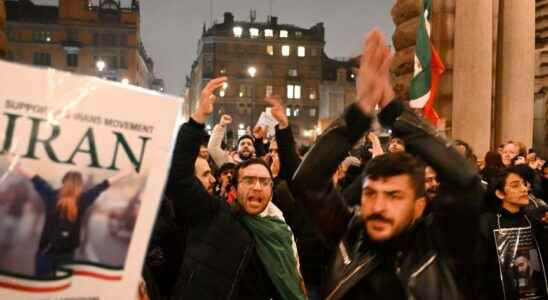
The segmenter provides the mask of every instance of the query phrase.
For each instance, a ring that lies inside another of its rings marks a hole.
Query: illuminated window
[[[292,77],[296,77],[298,76],[298,72],[297,68],[290,68],[288,71],[288,75]]]
[[[316,115],[316,108],[311,108],[310,111],[310,117],[315,117]]]
[[[299,115],[300,110],[301,109],[297,108],[293,111],[293,116],[296,117]]]
[[[265,29],[264,32],[264,36],[268,38],[272,38],[273,36],[273,30],[271,29]]]
[[[238,26],[237,26],[233,28],[233,33],[235,37],[241,37],[242,35],[243,30],[242,27]]]
[[[273,86],[271,85],[267,85],[266,88],[265,95],[268,97],[272,95],[273,91]]]
[[[239,97],[241,98],[246,96],[246,87],[244,85],[240,85]]]
[[[316,98],[316,91],[313,89],[310,90],[309,99],[311,100],[315,100]]]
[[[282,48],[282,56],[285,56],[286,57],[290,55],[290,46],[288,45],[283,45]]]
[[[306,53],[305,47],[303,46],[298,46],[298,57],[305,57]]]
[[[268,55],[273,56],[274,54],[274,46],[272,45],[267,45],[266,51]]]
[[[257,28],[251,28],[249,29],[250,35],[253,38],[257,38],[259,35],[259,29]]]
[[[289,108],[286,108],[286,116],[289,116],[287,117],[291,116],[291,108],[287,107]]]
[[[280,38],[288,38],[288,31],[286,30],[280,30]]]
[[[294,85],[288,84],[287,87],[287,98],[290,99],[300,99],[301,97],[301,86],[299,85]]]

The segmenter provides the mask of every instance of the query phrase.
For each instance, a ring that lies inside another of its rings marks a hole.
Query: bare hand
[[[268,127],[267,126],[263,128],[263,127],[260,126],[256,126],[253,130],[253,134],[255,138],[259,140],[263,139],[267,137],[268,129]]]
[[[226,114],[225,114],[221,116],[220,124],[222,127],[226,127],[227,125],[231,124],[232,120],[231,116]]]
[[[204,88],[201,93],[201,97],[199,105],[196,111],[192,116],[193,120],[203,125],[207,119],[213,111],[215,102],[216,102],[217,98],[214,94],[215,90],[223,86],[224,83],[227,79],[227,77],[220,77],[212,80],[208,82],[208,83]]]
[[[274,179],[275,178],[279,176],[280,168],[280,162],[278,154],[272,154],[271,157],[272,158],[271,171],[273,175]]]
[[[280,96],[273,95],[275,96],[270,96],[265,98],[265,100],[271,107],[272,112],[272,116],[278,121],[279,125],[278,124],[279,129],[284,129],[288,127],[289,126],[288,121],[288,120],[283,102]]]
[[[387,105],[390,100],[385,99],[392,95],[393,97],[393,90],[390,92],[392,88],[389,82],[389,69],[392,58],[385,39],[382,34],[378,29],[374,29],[369,36],[364,42],[363,47],[363,52],[361,56],[360,65],[356,82],[356,87],[358,106],[365,114],[372,114],[376,105]],[[385,91],[388,87],[389,91]]]
[[[378,137],[375,133],[371,132],[367,135],[367,139],[371,142],[372,146],[373,147],[369,150],[372,154],[373,159],[374,158],[383,154],[384,154],[381,144]]]

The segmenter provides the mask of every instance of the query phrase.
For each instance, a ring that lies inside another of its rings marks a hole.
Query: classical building
[[[536,54],[535,59],[535,91],[534,114],[534,124],[533,147],[544,155],[544,157],[548,157],[548,96],[548,1],[536,0],[536,21],[535,50]]]
[[[3,0],[0,0],[0,58],[4,57],[6,52],[7,46],[7,37],[5,34],[4,30],[6,19],[6,15],[5,11],[4,2]]]
[[[39,66],[46,66],[75,73],[98,76],[108,79],[149,88],[154,78],[152,71],[152,60],[147,56],[141,43],[139,30],[140,18],[138,1],[133,0],[128,7],[123,7],[118,0],[59,0],[59,6],[46,6],[34,4],[31,0],[5,1],[7,16],[6,32],[9,43],[6,59],[14,61]]]
[[[287,114],[293,127],[296,138],[302,141],[309,139],[317,125],[319,112],[319,87],[322,76],[321,65],[324,43],[324,28],[321,22],[309,28],[301,28],[293,25],[279,24],[278,18],[272,16],[265,22],[257,22],[252,11],[250,21],[235,21],[233,14],[226,12],[222,23],[216,24],[209,28],[204,27],[198,46],[198,57],[192,67],[189,89],[190,110],[194,110],[201,90],[210,79],[220,76],[228,76],[228,87],[220,92],[215,115],[207,126],[212,126],[219,120],[221,112],[232,115],[233,122],[227,133],[228,138],[233,140],[255,126],[261,113],[265,111],[266,105],[263,99],[270,94],[281,95],[287,107]]]
[[[469,142],[481,158],[485,152],[509,140],[521,141],[531,148],[533,141],[533,116],[535,73],[535,47],[534,43],[535,29],[535,1],[496,0],[446,0],[432,2],[432,42],[439,51],[447,70],[442,79],[436,107],[441,116],[447,120],[446,128],[449,136]],[[398,94],[405,99],[413,70],[415,37],[423,0],[397,0],[392,10],[392,15],[396,28],[393,40],[396,53],[392,69],[397,77]],[[543,23],[542,11],[537,11],[537,24]],[[546,1],[537,1],[537,8],[546,6]]]
[[[346,107],[354,102],[356,98],[355,81],[355,74],[353,74],[352,69],[355,65],[351,59],[345,60],[337,60],[328,58],[324,53],[322,64],[322,80],[320,86],[320,99],[318,133],[328,127],[331,122],[341,115]]]

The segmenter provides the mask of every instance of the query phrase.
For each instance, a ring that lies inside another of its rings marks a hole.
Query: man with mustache
[[[231,116],[225,114],[221,116],[220,123],[214,126],[208,145],[207,149],[216,165],[221,166],[226,163],[236,163],[236,164],[254,157],[260,157],[265,154],[265,148],[262,142],[263,139],[266,134],[266,129],[262,128],[256,128],[254,131],[254,136],[247,134],[243,135],[238,139],[236,155],[231,155],[226,151],[221,148],[222,141],[225,135],[228,126],[231,124],[232,120]]]
[[[345,112],[341,118],[332,124],[311,149],[297,171],[293,182],[296,200],[302,201],[316,227],[335,255],[331,263],[324,295],[325,299],[473,299],[470,280],[474,270],[471,244],[476,233],[482,187],[478,174],[450,144],[439,136],[433,128],[399,101],[393,101],[394,92],[390,83],[389,67],[392,57],[380,32],[374,30],[364,44],[357,81],[357,100]],[[365,167],[361,193],[361,210],[352,210],[347,204],[346,193],[341,194],[330,181],[330,177],[355,143],[370,129],[377,104],[381,110],[379,117],[382,124],[404,141],[407,152],[388,153],[373,158]],[[417,156],[434,168],[446,184],[435,201],[440,201],[438,210],[422,218],[426,202],[425,196],[424,167],[413,155]]]
[[[252,299],[256,300],[279,299],[306,299],[303,281],[298,268],[299,263],[292,231],[286,223],[280,210],[272,202],[273,175],[264,160],[251,158],[241,163],[235,168],[232,185],[238,198],[232,205],[212,195],[212,182],[207,168],[203,159],[196,160],[199,154],[199,142],[206,133],[204,124],[213,111],[214,104],[217,99],[213,94],[228,78],[220,77],[209,82],[202,92],[199,106],[188,122],[181,126],[177,138],[166,193],[173,205],[176,221],[188,225],[188,236],[179,277],[171,295],[172,299],[212,299]]]

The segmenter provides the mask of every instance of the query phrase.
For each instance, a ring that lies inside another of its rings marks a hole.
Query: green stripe
[[[431,11],[431,0],[423,0],[423,9],[420,16],[416,39],[416,56],[421,64],[422,66],[422,71],[413,78],[411,82],[409,94],[411,99],[417,99],[428,93],[431,87],[431,57],[430,38],[426,29],[426,22],[424,16],[424,11]],[[427,16],[431,19],[431,13]]]

